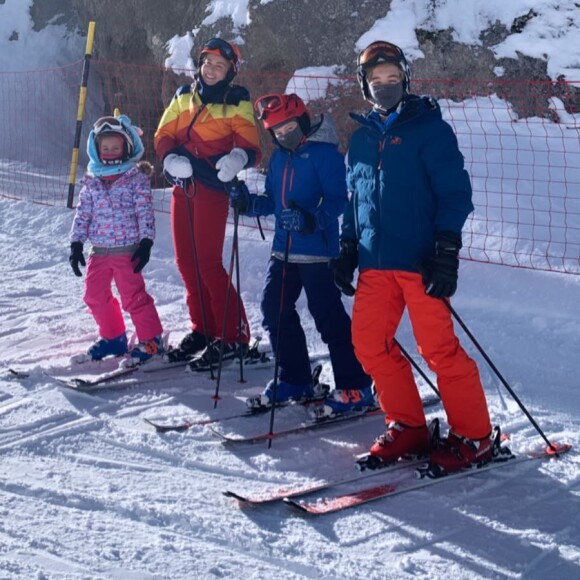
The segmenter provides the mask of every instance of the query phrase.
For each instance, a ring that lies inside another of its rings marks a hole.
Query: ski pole
[[[241,291],[240,272],[239,249],[239,238],[238,233],[240,212],[239,208],[234,208],[234,226],[233,245],[235,248],[235,265],[236,281],[237,303],[238,327],[239,367],[240,365],[240,383],[244,383],[243,364],[242,326],[242,306]],[[234,187],[240,187],[240,182],[236,175],[233,180]]]
[[[187,208],[190,238],[194,262],[196,281],[203,326],[206,345],[209,346],[210,338],[208,334],[208,330],[204,298],[197,251],[193,221],[194,219],[191,201],[194,195],[194,184],[193,179],[186,179],[183,188]],[[210,378],[214,379],[211,349],[207,350],[210,360]],[[188,181],[192,189],[192,194],[188,195]]]
[[[276,346],[274,372],[274,376],[272,388],[272,405],[270,419],[268,438],[268,449],[270,449],[272,444],[273,430],[274,423],[276,395],[278,384],[279,358],[279,347],[280,341],[283,310],[284,308],[284,300],[286,277],[289,257],[290,239],[290,231],[287,231],[286,236],[281,285],[280,294],[280,303],[278,317],[278,326],[276,330]]]
[[[451,305],[449,301],[444,299],[443,301],[451,313],[454,318],[462,328],[499,379],[502,384],[508,391],[528,419],[553,452],[558,458],[557,448],[553,446],[537,423],[494,364],[484,350],[455,310]]]
[[[427,383],[439,398],[441,398],[438,390],[433,383],[425,373],[411,356],[395,338],[394,337],[394,342],[398,347],[401,351],[404,356]]]
[[[239,381],[241,384],[245,382],[243,370],[243,355],[242,332],[242,307],[241,290],[240,273],[239,250],[238,225],[239,225],[239,209],[234,210],[234,238],[233,243],[235,243],[235,261],[236,281],[237,303],[238,325],[238,341],[239,355],[240,377]]]
[[[214,401],[214,409],[216,408],[219,400],[220,400],[219,391],[221,380],[221,375],[223,364],[224,338],[226,334],[232,283],[232,278],[236,254],[237,240],[237,233],[239,217],[239,209],[234,207],[234,228],[228,275],[228,285],[226,293],[226,299],[220,344],[218,362],[215,394],[212,398]],[[241,349],[240,350],[240,361],[242,360]]]

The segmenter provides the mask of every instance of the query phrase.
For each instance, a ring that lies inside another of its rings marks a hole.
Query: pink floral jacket
[[[126,172],[113,182],[109,183],[99,178],[87,175],[83,178],[70,238],[71,242],[77,241],[83,243],[89,240],[93,246],[111,248],[137,244],[143,238],[155,239],[155,221],[149,171],[140,165]]]

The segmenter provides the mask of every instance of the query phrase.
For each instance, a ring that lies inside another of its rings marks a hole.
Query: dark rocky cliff
[[[356,54],[355,43],[376,21],[388,12],[391,0],[295,0],[262,4],[257,0],[249,0],[250,25],[239,31],[232,31],[232,20],[224,17],[211,26],[202,26],[196,36],[195,54],[201,42],[215,35],[231,38],[240,35],[244,40],[243,50],[249,71],[290,72],[302,67],[343,64],[347,74],[353,74]],[[165,43],[174,36],[196,29],[207,15],[208,0],[98,0],[35,0],[31,12],[37,30],[50,23],[65,23],[73,30],[86,31],[89,20],[96,20],[95,56],[102,59],[144,64],[162,64],[167,56]],[[455,42],[449,30],[435,33],[424,30],[416,31],[424,57],[413,62],[414,76],[420,78],[464,78],[496,80],[493,69],[498,66],[505,67],[504,77],[512,79],[547,79],[545,61],[526,57],[496,60],[489,47],[502,41],[508,34],[522,30],[534,15],[530,12],[516,19],[510,28],[497,24],[481,34],[482,46],[475,47]]]
[[[210,26],[199,26],[208,15],[209,0],[35,0],[31,12],[36,30],[55,23],[65,24],[72,33],[86,34],[89,20],[96,20],[93,77],[101,78],[101,85],[92,82],[90,90],[99,92],[96,100],[104,103],[102,114],[110,114],[115,106],[119,106],[143,127],[147,136],[152,137],[161,112],[181,80],[172,73],[163,72],[162,67],[168,55],[167,42],[177,35],[181,37],[194,30],[192,55],[197,55],[202,43],[213,36],[239,40],[245,63],[237,80],[249,88],[253,97],[266,92],[284,91],[286,83],[295,71],[304,67],[341,65],[341,75],[351,77],[355,76],[356,42],[388,13],[392,0],[273,0],[263,4],[258,0],[248,0],[250,24],[234,31],[232,19],[223,17]],[[509,27],[498,22],[480,34],[481,45],[476,46],[455,42],[452,30],[433,31],[415,30],[423,56],[411,62],[414,79],[431,79],[431,82],[413,82],[413,92],[460,100],[471,96],[496,94],[507,99],[521,117],[554,115],[549,106],[548,97],[566,92],[565,102],[575,110],[580,109],[580,101],[577,88],[548,82],[531,84],[526,81],[549,81],[546,60],[526,57],[496,59],[491,48],[511,34],[521,32],[536,15],[531,11],[516,18]],[[343,146],[350,131],[348,112],[363,105],[356,83],[346,84],[341,94],[331,94],[323,101],[309,105],[314,112],[329,111],[342,123],[340,129]],[[495,67],[503,67],[503,78],[496,77]],[[433,0],[433,11],[437,8],[438,0]],[[270,142],[266,137],[263,146],[268,147]],[[104,65],[104,60],[119,64]]]

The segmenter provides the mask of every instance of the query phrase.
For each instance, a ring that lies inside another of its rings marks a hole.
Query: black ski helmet
[[[218,38],[212,38],[203,45],[198,61],[198,68],[201,68],[204,60],[204,55],[208,54],[212,54],[223,57],[225,59],[230,63],[230,68],[224,80],[226,84],[229,84],[238,73],[241,61],[241,53],[238,47],[234,44]]]

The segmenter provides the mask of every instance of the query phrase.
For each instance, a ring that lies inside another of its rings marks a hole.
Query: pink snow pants
[[[111,284],[114,281],[120,295],[122,308],[130,315],[140,342],[150,340],[162,333],[162,326],[152,297],[146,292],[144,280],[141,273],[135,274],[133,270],[134,266],[131,262],[131,254],[117,254],[115,255],[93,255],[89,258],[86,271],[84,300],[95,320],[98,326],[100,337],[107,339],[111,339],[120,335],[125,331],[125,325],[119,302],[112,292]]]

